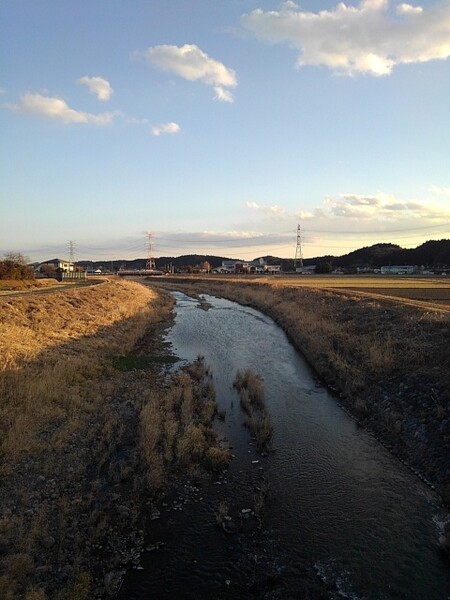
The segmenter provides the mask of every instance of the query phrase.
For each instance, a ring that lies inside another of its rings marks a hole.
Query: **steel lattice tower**
[[[69,258],[69,271],[73,270],[74,268],[74,264],[75,246],[75,242],[71,240],[68,242]]]
[[[147,253],[146,270],[154,270],[156,266],[155,264],[155,260],[153,256],[153,234],[149,233],[147,235],[148,239],[147,246]]]
[[[300,224],[298,224],[297,229],[297,239],[295,255],[294,262],[294,268],[298,267],[296,266],[303,267],[302,246],[301,232],[301,228]]]

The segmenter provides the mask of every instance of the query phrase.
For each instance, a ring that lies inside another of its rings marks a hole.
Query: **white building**
[[[400,275],[405,275],[413,274],[416,269],[416,267],[409,265],[405,265],[401,266],[397,265],[391,265],[387,266],[381,266],[381,274],[387,275],[391,274]]]

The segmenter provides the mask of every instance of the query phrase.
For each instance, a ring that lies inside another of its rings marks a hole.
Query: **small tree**
[[[50,264],[42,264],[40,268],[40,273],[44,275],[49,278],[56,278],[56,268],[54,265]]]
[[[321,261],[320,263],[319,261],[315,268],[315,273],[318,274],[327,274],[332,272],[332,267],[331,263],[325,261]]]
[[[211,271],[211,264],[206,260],[202,263],[201,268],[201,269],[207,273],[210,273]]]
[[[34,279],[34,270],[32,266],[27,265],[28,259],[20,253],[15,253],[11,252],[4,255],[4,260],[0,262],[0,279],[6,280],[7,279],[13,280]]]

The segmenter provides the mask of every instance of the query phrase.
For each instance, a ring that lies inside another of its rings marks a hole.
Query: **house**
[[[309,265],[300,267],[296,267],[295,272],[299,274],[309,275],[315,273],[316,266],[315,264],[313,265]]]
[[[267,273],[273,274],[277,274],[281,273],[281,265],[265,265],[265,267],[264,271]]]
[[[409,265],[405,265],[401,266],[397,265],[391,265],[387,266],[381,266],[381,275],[406,275],[413,274],[417,269],[416,267]]]
[[[74,264],[57,258],[51,260],[43,262],[38,265],[37,270],[40,274],[50,270],[58,271],[67,273],[75,270]]]

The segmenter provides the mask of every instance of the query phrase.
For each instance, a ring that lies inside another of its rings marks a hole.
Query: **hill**
[[[385,265],[416,265],[423,266],[432,270],[438,268],[450,268],[450,238],[436,241],[428,241],[413,249],[406,249],[396,244],[388,243],[380,243],[359,249],[338,257],[330,255],[303,259],[304,266],[327,262],[331,264],[333,268],[354,269],[360,267],[379,268]],[[170,266],[176,270],[199,266],[207,262],[214,268],[219,267],[223,260],[234,260],[227,257],[207,255],[190,254],[176,257],[160,257],[155,259],[157,269],[164,270]],[[99,269],[104,271],[124,269],[146,269],[146,258],[139,258],[132,260],[103,261],[80,261],[76,264],[86,268]],[[270,255],[260,257],[268,264],[281,264],[283,271],[287,272],[294,270],[294,260],[275,257]]]
[[[359,266],[364,266],[378,268],[384,265],[418,265],[433,269],[434,268],[444,268],[450,266],[450,240],[428,241],[413,249],[405,249],[395,244],[377,244],[369,247],[365,247],[334,259],[333,263],[336,266],[346,268],[355,268]]]

